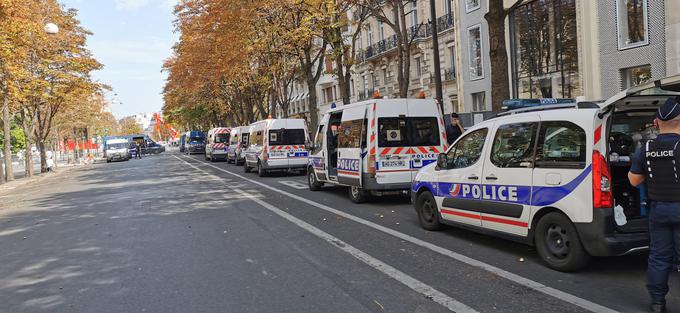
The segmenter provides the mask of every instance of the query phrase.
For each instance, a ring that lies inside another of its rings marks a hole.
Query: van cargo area
[[[658,131],[653,123],[655,110],[648,106],[644,108],[635,108],[617,109],[613,115],[609,135],[609,161],[612,177],[612,188],[615,207],[621,206],[628,222],[616,228],[621,232],[639,232],[648,230],[647,216],[648,212],[645,187],[634,187],[629,183],[628,174],[635,151],[648,140],[656,138]]]

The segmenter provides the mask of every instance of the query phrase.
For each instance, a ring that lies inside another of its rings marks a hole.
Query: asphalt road
[[[648,299],[645,287],[646,254],[594,259],[590,267],[578,273],[567,274],[547,269],[529,246],[453,228],[440,232],[429,232],[419,228],[414,210],[405,197],[376,198],[370,203],[358,205],[349,201],[345,188],[327,187],[317,193],[307,190],[305,176],[278,174],[263,178],[243,173],[242,168],[224,163],[206,163],[201,156],[166,154],[127,162],[95,165],[41,178],[36,184],[26,185],[0,195],[0,312],[449,312],[530,312],[645,311]],[[680,310],[679,285],[676,280],[668,302],[672,312]]]

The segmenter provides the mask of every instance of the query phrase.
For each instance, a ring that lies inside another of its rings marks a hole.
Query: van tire
[[[563,272],[570,272],[579,270],[585,267],[589,263],[590,256],[585,250],[576,229],[569,219],[565,215],[555,212],[547,214],[540,219],[537,224],[534,239],[537,251],[542,260],[551,268]]]
[[[307,178],[308,184],[310,191],[318,191],[322,189],[323,183],[319,182],[313,169],[309,168],[307,171]]]
[[[367,201],[368,195],[364,189],[360,187],[352,186],[348,187],[348,192],[350,200],[355,203],[363,203]]]
[[[248,165],[247,162],[248,161],[244,161],[243,165],[244,169],[244,173],[250,173],[251,169]]]
[[[415,206],[418,216],[419,223],[421,226],[423,228],[430,231],[437,231],[443,229],[444,225],[440,223],[438,210],[436,202],[433,196],[429,191],[425,191],[418,196],[416,200]]]
[[[266,177],[268,173],[267,172],[261,165],[261,164],[258,160],[257,167],[257,172],[259,177]]]

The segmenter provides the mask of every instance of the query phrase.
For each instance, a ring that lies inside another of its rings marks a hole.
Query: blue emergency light
[[[539,106],[548,105],[562,104],[575,103],[575,99],[565,98],[539,98],[537,99],[508,99],[503,101],[502,105],[502,109],[507,111],[512,110]]]

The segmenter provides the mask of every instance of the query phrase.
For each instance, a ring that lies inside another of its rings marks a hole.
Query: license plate
[[[395,167],[404,167],[406,166],[406,162],[403,160],[387,160],[385,161],[381,161],[381,167],[385,168],[386,167],[392,168]]]
[[[286,153],[284,152],[271,152],[269,153],[270,157],[275,158],[281,158],[286,157]]]

